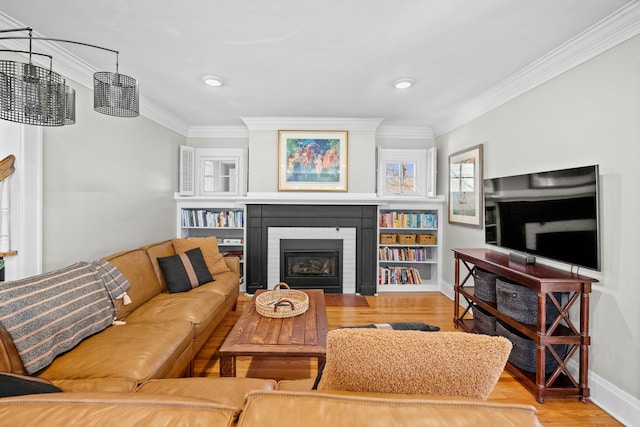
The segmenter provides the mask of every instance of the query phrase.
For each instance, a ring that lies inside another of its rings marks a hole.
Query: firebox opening
[[[298,252],[292,252],[285,253],[286,258],[285,263],[287,276],[303,277],[316,276],[324,277],[337,275],[337,260],[339,256],[339,252],[335,251],[323,252],[310,251]]]
[[[328,293],[342,293],[342,240],[332,239],[283,239],[280,243],[280,280],[288,284],[291,288],[308,289],[322,289]]]

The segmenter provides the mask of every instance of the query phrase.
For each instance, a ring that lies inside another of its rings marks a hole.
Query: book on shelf
[[[388,266],[378,268],[378,283],[384,285],[415,285],[422,284],[422,279],[419,270],[413,267],[397,266]]]
[[[243,239],[239,238],[223,238],[222,241],[223,244],[241,244],[243,243]]]
[[[240,228],[244,227],[244,211],[240,210],[219,211],[215,211],[203,209],[182,209],[182,220],[181,222],[183,227],[195,227],[218,228]]]
[[[390,211],[386,212],[380,212],[379,217],[379,224],[380,228],[410,228],[433,229],[437,228],[438,220],[437,213],[431,212],[411,212]]]
[[[428,260],[428,252],[427,248],[408,248],[388,247],[379,247],[379,260],[384,261],[413,261],[420,262]]]

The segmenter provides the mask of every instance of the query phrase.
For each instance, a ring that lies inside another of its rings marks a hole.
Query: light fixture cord
[[[32,29],[29,29],[29,64],[33,63],[32,62]]]
[[[25,31],[29,31],[29,36],[14,36],[0,37],[0,40],[21,40],[28,39],[29,41],[29,51],[31,52],[32,48],[32,41],[35,40],[58,42],[73,44],[94,48],[102,50],[109,51],[116,54],[116,75],[118,75],[118,63],[119,51],[112,49],[92,44],[63,39],[42,37],[34,37],[32,34],[32,28],[28,27],[23,28],[4,30],[0,30],[0,33],[12,32]],[[29,61],[31,64],[31,53],[29,55]]]

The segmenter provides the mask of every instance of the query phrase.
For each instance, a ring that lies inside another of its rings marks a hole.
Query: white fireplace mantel
[[[236,203],[253,204],[297,204],[302,205],[307,204],[320,205],[324,204],[329,205],[378,205],[382,206],[391,203],[401,203],[405,204],[420,203],[444,203],[444,196],[439,196],[430,198],[420,197],[380,197],[373,193],[320,193],[298,192],[261,192],[255,193],[249,192],[246,196],[236,199]]]

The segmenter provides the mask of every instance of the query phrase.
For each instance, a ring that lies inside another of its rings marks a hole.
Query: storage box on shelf
[[[183,201],[179,198],[177,204],[177,237],[186,238],[216,236],[220,252],[226,256],[240,257],[240,283],[242,284],[244,280],[245,207],[232,202],[202,198],[189,198]]]
[[[423,203],[406,204],[394,203],[379,208],[378,213],[378,253],[378,292],[393,291],[424,291],[437,290],[441,267],[440,262],[441,252],[438,222],[442,215],[442,208],[440,203]]]
[[[539,264],[529,265],[510,261],[508,254],[482,249],[454,249],[455,263],[454,306],[454,326],[469,332],[490,333],[495,321],[495,333],[506,337],[514,343],[514,350],[505,369],[534,394],[540,403],[549,398],[567,398],[576,397],[584,401],[589,397],[588,376],[588,351],[591,340],[589,334],[589,294],[595,279]],[[568,367],[571,359],[579,365],[577,374]],[[578,312],[578,319],[570,319],[569,312],[573,306]],[[513,303],[525,299],[526,303]]]

